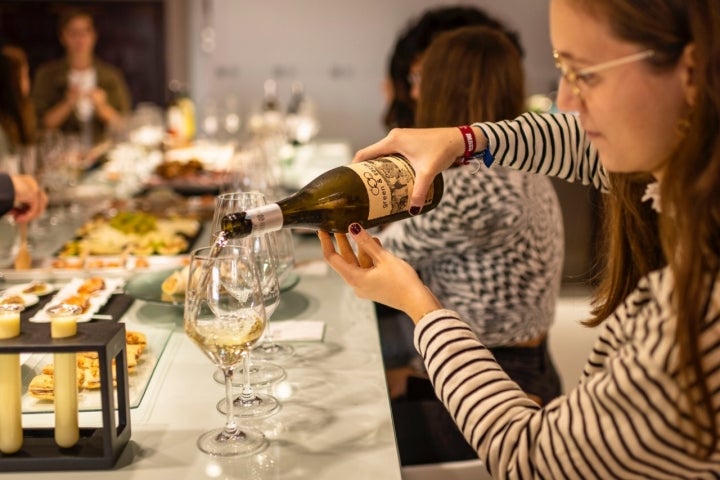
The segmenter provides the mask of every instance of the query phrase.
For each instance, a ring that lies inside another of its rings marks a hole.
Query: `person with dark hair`
[[[128,113],[131,107],[130,94],[122,73],[116,68],[95,57],[94,52],[97,36],[92,15],[82,10],[70,10],[62,14],[59,25],[59,38],[66,51],[66,56],[62,59],[56,60],[40,65],[35,74],[32,94],[40,126],[45,129],[56,129],[81,135],[84,144],[97,143],[107,137],[109,129],[119,125],[124,115]]]
[[[23,50],[15,46],[4,45],[1,49],[0,60],[0,160],[16,153],[19,148],[31,144],[34,139],[34,114],[29,97],[29,74],[26,56]],[[23,223],[40,216],[44,211],[47,204],[47,196],[34,177],[13,172],[0,172],[0,216],[11,213],[17,222]]]
[[[547,346],[549,329],[553,321],[563,266],[563,225],[559,202],[549,179],[507,169],[472,169],[459,166],[443,172],[445,187],[441,203],[427,214],[391,224],[377,235],[383,246],[412,265],[442,303],[453,306],[494,354],[499,363],[530,397],[543,405],[562,393],[560,381]],[[515,44],[501,30],[480,26],[468,26],[440,33],[423,53],[422,74],[415,117],[418,128],[465,124],[474,119],[493,121],[513,118],[524,112],[525,82],[521,56]],[[388,380],[391,397],[399,396],[393,403],[393,414],[402,464],[476,458],[434,393],[424,370],[414,362],[409,365],[388,369]],[[380,324],[387,321],[411,323],[405,314],[379,317]],[[500,301],[493,293],[499,289],[506,292]],[[410,338],[405,341],[408,352],[414,349]]]
[[[345,235],[337,235],[339,254],[329,233],[319,232],[325,259],[354,289],[356,294],[404,310],[415,323],[415,340],[437,394],[494,478],[593,478],[714,479],[720,471],[720,184],[720,96],[720,4],[705,0],[654,0],[635,2],[611,0],[550,0],[550,27],[554,58],[561,75],[557,106],[577,114],[538,115],[526,114],[512,121],[473,124],[467,137],[465,128],[395,129],[382,140],[357,152],[354,161],[363,161],[392,151],[408,157],[417,174],[409,211],[417,214],[434,175],[458,161],[479,155],[487,165],[499,165],[591,184],[607,193],[607,251],[602,277],[593,301],[592,324],[601,328],[577,386],[544,406],[535,405],[506,374],[483,343],[453,310],[446,310],[409,265],[382,248],[359,224],[350,224],[349,233],[359,249],[356,257]]]
[[[30,89],[29,67],[25,53],[20,47],[9,45],[3,45],[0,49],[2,56],[0,63],[0,126],[4,135],[3,141],[0,147],[0,156],[15,152],[18,147],[34,143],[35,127],[35,115],[29,95]]]
[[[498,29],[506,33],[521,55],[524,53],[517,33],[509,29],[499,20],[494,18],[483,10],[473,6],[444,6],[427,10],[416,20],[410,23],[399,35],[394,46],[388,65],[388,73],[385,84],[387,106],[383,118],[384,125],[389,129],[397,127],[411,127],[414,123],[415,101],[412,96],[413,68],[436,35],[442,32],[469,25],[480,25]]]

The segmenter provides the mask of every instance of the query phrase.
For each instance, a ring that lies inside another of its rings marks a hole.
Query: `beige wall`
[[[220,97],[231,92],[239,95],[245,108],[253,108],[259,100],[264,79],[273,76],[278,78],[281,98],[286,100],[292,80],[299,79],[305,83],[308,94],[317,101],[323,136],[348,138],[357,149],[379,138],[383,133],[380,119],[383,111],[383,97],[381,87],[387,62],[395,37],[411,18],[416,17],[429,7],[443,4],[454,5],[460,2],[421,0],[207,0],[188,2],[191,19],[189,54],[192,91],[200,103],[209,96]],[[547,3],[539,0],[473,0],[462,4],[482,6],[519,31],[527,52],[526,62],[530,92],[548,91],[556,79],[547,32]],[[200,33],[204,27],[214,28],[216,49],[212,52],[202,51]]]

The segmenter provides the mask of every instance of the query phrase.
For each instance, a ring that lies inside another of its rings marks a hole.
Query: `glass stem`
[[[250,380],[250,370],[251,366],[250,355],[250,351],[248,350],[243,357],[243,382],[241,394],[239,398],[242,404],[249,404],[254,401],[256,397],[252,386]]]
[[[233,386],[232,383],[234,370],[233,366],[228,368],[223,368],[223,371],[225,379],[225,389],[227,410],[226,417],[225,433],[228,435],[233,435],[237,432],[238,426],[235,419],[233,404],[233,394],[232,390]]]

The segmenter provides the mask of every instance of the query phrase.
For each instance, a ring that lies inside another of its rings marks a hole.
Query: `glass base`
[[[269,444],[264,434],[259,430],[253,428],[239,427],[234,433],[230,434],[223,428],[216,429],[205,433],[198,438],[197,445],[200,450],[205,453],[210,455],[227,457],[232,456],[246,456],[255,454],[267,448]]]
[[[286,372],[282,367],[268,362],[256,362],[251,365],[249,374],[250,378],[250,384],[254,389],[267,387],[286,378]],[[239,366],[234,370],[233,377],[233,386],[240,387],[243,385],[243,368]],[[213,379],[217,382],[224,385],[224,375],[222,370],[216,370],[213,375]]]
[[[263,342],[256,346],[253,350],[252,356],[257,359],[271,361],[275,360],[276,361],[285,360],[293,355],[294,349],[290,345],[271,342]]]
[[[233,400],[233,411],[235,416],[240,418],[263,417],[271,415],[280,410],[280,403],[278,399],[272,395],[256,392],[253,399],[249,401],[243,402],[240,395],[235,396]],[[217,410],[223,414],[227,414],[226,399],[224,398],[217,403]]]

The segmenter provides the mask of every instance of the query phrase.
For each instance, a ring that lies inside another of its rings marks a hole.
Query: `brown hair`
[[[414,114],[416,110],[416,104],[410,94],[411,87],[408,77],[412,64],[429,46],[438,34],[467,26],[483,26],[503,31],[513,43],[522,55],[523,49],[518,34],[505,26],[503,22],[489,14],[481,8],[474,6],[455,5],[436,7],[425,11],[420,18],[412,21],[404,30],[396,41],[388,66],[388,74],[393,86],[393,97],[383,117],[383,122],[388,129],[395,127],[414,127]]]
[[[670,267],[674,278],[673,305],[677,319],[676,331],[685,407],[692,421],[698,458],[706,458],[717,448],[719,423],[713,405],[712,395],[706,373],[711,366],[703,364],[700,336],[707,322],[713,290],[720,272],[720,128],[720,43],[720,3],[714,0],[648,0],[629,2],[622,0],[567,0],[595,18],[606,19],[616,37],[655,50],[651,63],[659,70],[673,67],[690,44],[695,48],[693,80],[698,92],[693,105],[688,107],[687,118],[678,118],[678,125],[683,125],[676,148],[668,153],[666,168],[660,190],[662,215],[658,215],[646,208],[637,205],[644,183],[628,175],[612,175],[606,226],[611,235],[608,242],[608,263],[594,301],[595,324],[610,315],[636,285],[639,278],[665,263]]]
[[[424,56],[420,93],[415,119],[416,127],[456,126],[473,121],[495,121],[513,118],[524,111],[525,89],[521,53],[513,42],[500,30],[479,26],[469,26],[440,34],[430,45]]]
[[[0,69],[2,77],[2,97],[0,101],[0,124],[8,137],[13,147],[33,143],[36,124],[34,111],[30,98],[23,90],[23,81],[29,81],[29,67],[26,54],[20,47],[6,45],[0,49],[2,65]]]
[[[58,31],[61,35],[65,29],[70,22],[77,18],[86,18],[88,19],[93,30],[95,30],[94,20],[93,15],[89,11],[79,8],[73,8],[75,7],[63,10],[59,17],[58,22]]]

